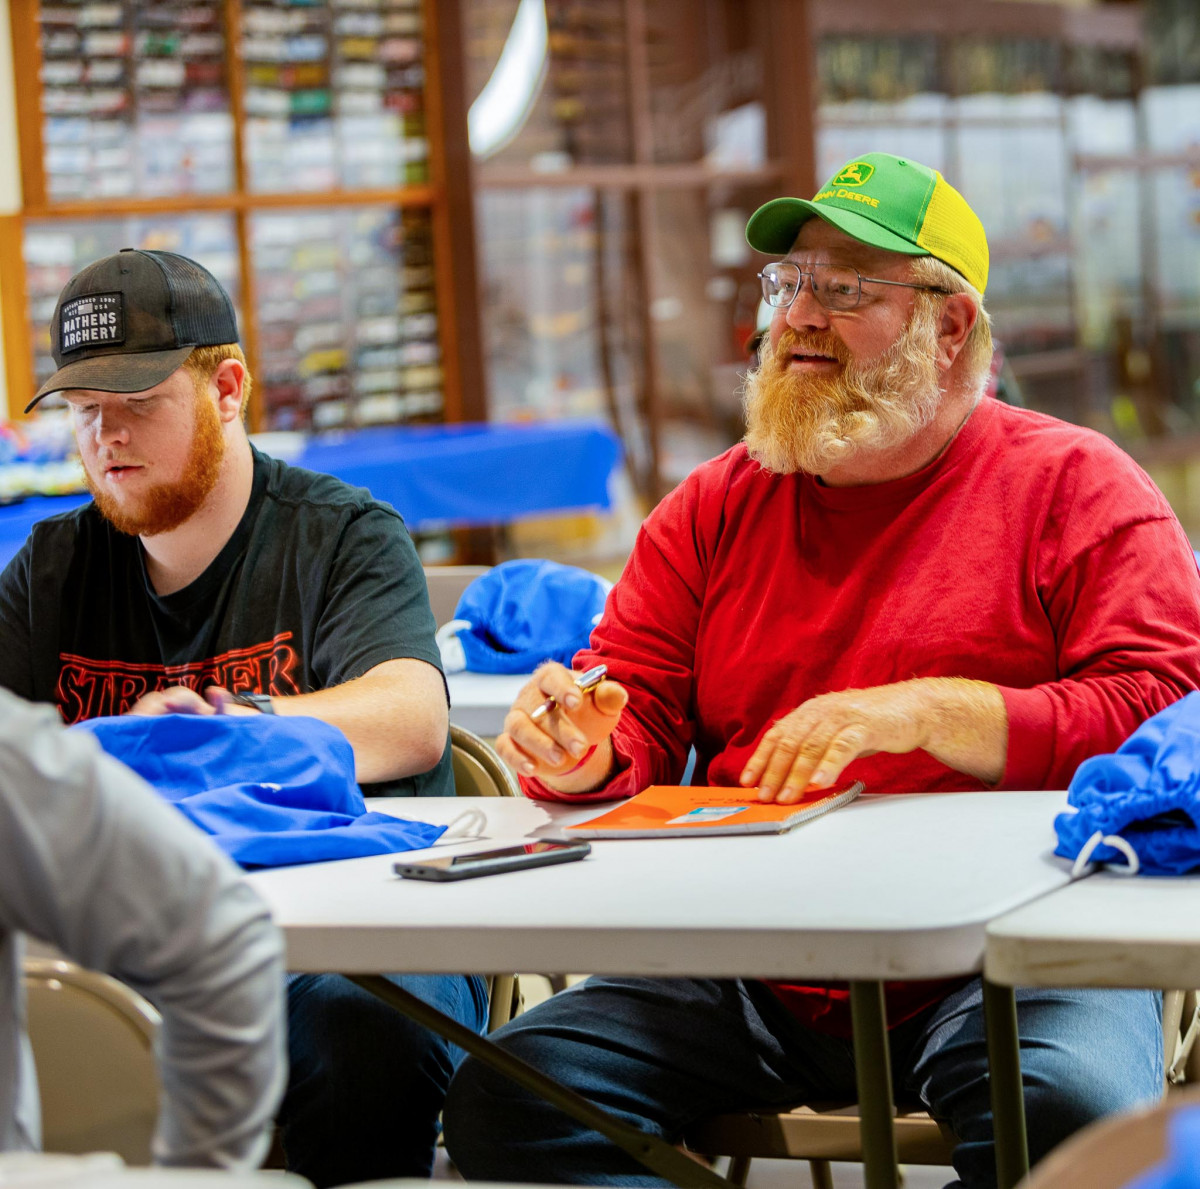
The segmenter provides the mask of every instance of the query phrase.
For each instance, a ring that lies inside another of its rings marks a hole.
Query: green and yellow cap
[[[916,162],[883,153],[871,153],[855,158],[838,170],[811,200],[788,197],[774,199],[756,210],[747,224],[746,239],[753,248],[766,254],[785,255],[791,248],[802,224],[815,215],[853,238],[871,246],[908,255],[932,255],[957,271],[982,294],[987,288],[989,254],[984,226],[959,192],[946,182],[939,172]]]

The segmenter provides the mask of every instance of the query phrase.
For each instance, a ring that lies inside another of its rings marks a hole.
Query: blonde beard
[[[195,418],[189,455],[180,479],[174,484],[160,484],[152,488],[135,508],[123,508],[120,502],[97,484],[90,473],[85,472],[86,484],[100,513],[120,532],[133,536],[152,536],[178,528],[200,508],[217,483],[226,446],[220,419],[215,406],[205,394],[196,393]]]
[[[938,305],[919,296],[911,318],[898,339],[875,362],[858,364],[832,332],[815,331],[802,335],[786,328],[773,354],[765,345],[760,366],[748,375],[744,392],[746,431],[744,441],[751,457],[769,471],[784,475],[803,471],[819,477],[863,450],[884,450],[901,445],[933,421],[941,400],[935,359]],[[830,377],[794,375],[786,369],[797,347],[839,359],[843,370]]]

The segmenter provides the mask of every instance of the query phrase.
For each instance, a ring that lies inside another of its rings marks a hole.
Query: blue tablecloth
[[[395,427],[361,430],[309,442],[293,463],[369,489],[375,497],[396,507],[413,531],[444,525],[466,526],[504,523],[529,516],[577,509],[610,507],[608,479],[622,452],[615,434],[604,424],[575,422],[525,425],[482,425]],[[12,558],[37,520],[86,502],[86,495],[34,497],[0,510],[0,568]]]

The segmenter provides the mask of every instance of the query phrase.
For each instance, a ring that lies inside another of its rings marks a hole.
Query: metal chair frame
[[[719,1115],[693,1128],[686,1139],[693,1151],[731,1157],[728,1179],[738,1186],[745,1186],[753,1157],[809,1160],[813,1189],[833,1189],[831,1161],[853,1162],[862,1160],[860,1121],[857,1103],[818,1101],[775,1114],[748,1112]],[[1194,991],[1173,990],[1163,992],[1164,1057],[1166,1074],[1165,1092],[1173,1095],[1190,1080],[1200,1079],[1200,1049],[1194,1044],[1200,1032],[1200,995]],[[950,1165],[957,1140],[951,1131],[919,1107],[900,1105],[893,1118],[898,1161],[903,1164]]]
[[[114,978],[57,958],[26,957],[22,967],[27,1003],[27,1025],[36,1065],[42,1106],[43,1140],[46,1151],[80,1153],[102,1149],[117,1152],[128,1165],[149,1164],[151,1142],[158,1115],[159,1084],[154,1046],[161,1019],[157,1010],[140,995]],[[74,1018],[100,1052],[92,1052],[62,1033],[66,1018]],[[107,1068],[97,1067],[107,1058]]]

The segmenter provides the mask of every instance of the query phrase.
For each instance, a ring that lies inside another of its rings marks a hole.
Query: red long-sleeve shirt
[[[690,745],[698,751],[694,782],[732,786],[771,722],[817,694],[935,676],[975,678],[1000,687],[1008,713],[1008,751],[1001,789],[1064,788],[1084,757],[1113,750],[1146,718],[1200,685],[1200,578],[1190,544],[1161,493],[1124,452],[1092,431],[985,398],[942,456],[914,475],[877,485],[830,489],[808,476],[765,473],[740,445],[698,468],[648,516],[579,668],[603,661],[631,697],[613,738],[619,772],[592,795],[561,796],[537,782],[524,782],[529,796],[576,801],[628,796],[651,784],[678,784]],[[854,761],[844,773],[876,793],[980,789],[982,784],[920,751],[904,755],[879,754]],[[844,988],[773,986],[799,1018],[830,1031],[849,1030]],[[889,990],[889,1019],[896,1024],[941,997],[948,984],[897,984]]]

